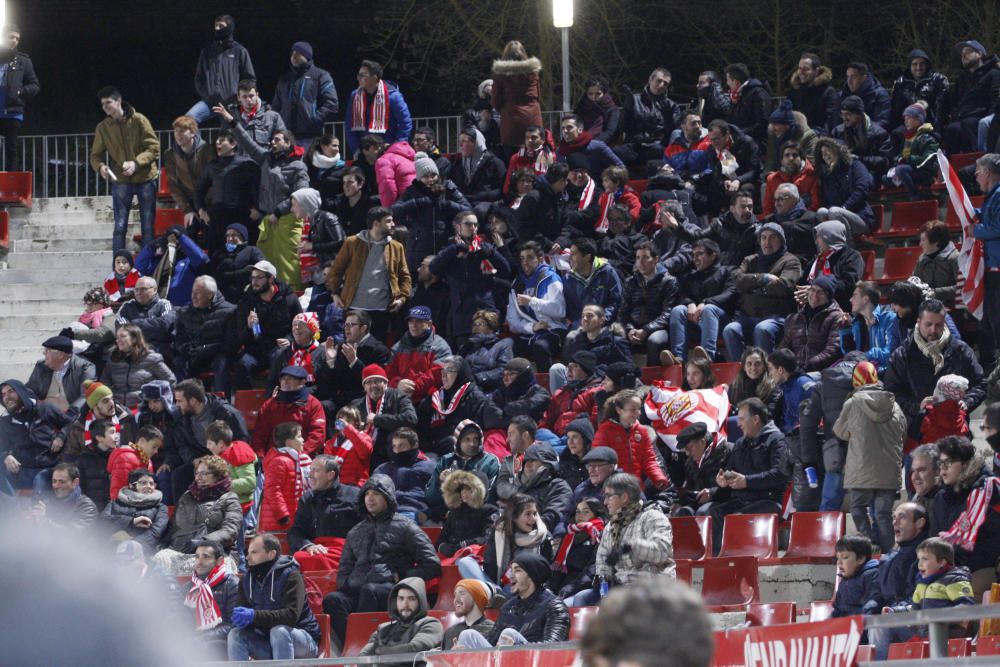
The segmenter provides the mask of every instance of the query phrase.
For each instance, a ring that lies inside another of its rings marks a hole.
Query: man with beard
[[[837,114],[839,97],[835,89],[830,85],[833,75],[830,68],[821,64],[819,56],[813,53],[806,52],[801,54],[797,67],[790,79],[791,88],[788,92],[788,98],[792,101],[793,109],[804,114],[810,127],[824,133],[829,132],[837,123]]]
[[[969,40],[957,45],[955,50],[960,54],[962,70],[953,86],[951,97],[952,102],[951,121],[944,129],[943,135],[946,152],[953,153],[987,149],[991,150],[995,147],[987,141],[987,145],[980,148],[977,134],[980,121],[989,114],[995,103],[998,88],[1000,88],[1000,74],[997,55],[988,56],[986,49],[979,41]],[[996,123],[989,134],[995,141],[997,134]]]
[[[195,75],[195,87],[201,99],[185,113],[199,124],[210,118],[212,107],[218,104],[230,104],[237,95],[237,86],[240,81],[255,78],[255,72],[247,49],[233,39],[235,21],[231,15],[217,15],[213,21],[213,41],[204,47],[200,53]]]
[[[923,49],[914,49],[907,54],[905,70],[894,82],[891,91],[892,108],[890,118],[893,136],[898,138],[897,144],[901,144],[903,135],[902,124],[902,114],[907,107],[921,100],[927,103],[927,121],[933,124],[936,128],[941,129],[946,117],[950,85],[946,76],[934,70],[929,55]]]
[[[874,178],[879,179],[888,171],[893,153],[891,139],[887,131],[865,112],[864,100],[854,95],[843,98],[841,105],[841,123],[831,130],[831,137],[846,145],[852,155],[859,159],[872,174]]]
[[[322,451],[326,438],[326,417],[322,405],[316,397],[312,395],[307,387],[308,372],[303,366],[291,365],[283,368],[279,373],[277,389],[273,397],[266,400],[261,407],[251,444],[258,455],[262,455],[270,448],[274,430],[278,425],[288,422],[293,422],[300,425],[304,442],[303,451],[311,457]]]
[[[775,197],[778,187],[783,184],[795,184],[799,194],[797,199],[802,201],[805,208],[814,211],[820,207],[821,199],[818,175],[812,163],[804,157],[803,148],[797,141],[787,141],[780,146],[780,166],[778,170],[771,172],[767,177],[763,205],[763,216],[769,216],[775,213],[776,205]]]
[[[227,571],[225,563],[225,552],[222,544],[214,540],[205,540],[195,548],[194,571],[191,580],[191,587],[185,598],[185,605],[194,609],[197,638],[214,656],[226,654],[226,642],[229,631],[233,628],[231,621],[239,586],[239,580],[236,575]]]
[[[659,359],[660,352],[667,348],[669,342],[668,321],[670,310],[675,304],[678,290],[677,279],[670,275],[662,266],[657,264],[658,254],[652,242],[646,241],[635,245],[635,271],[626,281],[623,291],[623,301],[619,313],[619,322],[624,326],[628,342],[635,350],[646,350],[647,359]]]
[[[0,398],[7,413],[0,418],[0,459],[4,465],[0,479],[0,492],[14,496],[15,489],[32,488],[36,497],[45,492],[50,483],[52,467],[56,465],[58,455],[63,446],[63,440],[58,436],[59,430],[68,425],[72,418],[59,411],[55,406],[38,401],[22,382],[13,379],[0,384]]]
[[[564,114],[561,121],[561,139],[557,145],[557,153],[564,159],[574,154],[581,153],[587,158],[591,177],[598,178],[607,166],[624,166],[622,161],[604,142],[593,138],[591,134],[584,129],[582,120],[576,114]]]
[[[623,125],[624,131],[624,142],[613,149],[624,164],[642,164],[649,160],[658,160],[662,155],[666,144],[678,121],[679,109],[675,102],[668,97],[668,92],[672,79],[670,71],[663,67],[659,67],[652,71],[646,84],[639,93],[628,91],[623,103],[624,115]]]
[[[93,444],[93,435],[90,431],[90,425],[97,420],[108,420],[113,423],[120,436],[121,442],[133,442],[136,428],[131,412],[123,406],[116,403],[110,388],[98,381],[84,380],[82,389],[86,405],[77,418],[62,429],[52,440],[58,452],[62,447],[61,443],[65,443],[65,449],[60,456],[61,460],[75,463],[86,448]]]
[[[0,115],[0,131],[3,135],[5,150],[4,171],[14,171],[20,168],[18,159],[20,148],[19,133],[23,120],[25,103],[40,92],[40,85],[29,56],[17,50],[21,37],[21,30],[15,24],[9,24],[3,27],[3,43],[0,47],[0,66],[4,71],[4,85],[6,93]]]
[[[456,644],[458,637],[462,631],[469,629],[475,630],[485,636],[491,632],[493,625],[493,621],[485,617],[483,613],[487,607],[492,596],[492,590],[488,584],[477,579],[462,579],[455,585],[454,594],[454,615],[460,621],[444,632],[441,648],[445,650],[450,650],[457,648]]]
[[[750,136],[723,120],[717,118],[708,125],[708,137],[712,148],[708,152],[708,163],[705,174],[695,185],[696,193],[693,199],[696,213],[702,214],[717,215],[727,203],[731,203],[732,196],[749,185],[759,188],[761,165],[758,146]]]
[[[720,263],[725,266],[737,266],[748,256],[755,252],[757,227],[753,211],[754,205],[751,189],[740,189],[731,196],[729,209],[723,214],[711,220],[707,228],[703,228],[694,222],[686,221],[677,227],[676,234],[685,241],[692,242],[702,239],[712,239],[721,249]]]
[[[847,64],[845,82],[841,92],[841,99],[845,100],[850,96],[855,96],[861,99],[863,106],[863,112],[870,118],[872,122],[879,125],[884,130],[888,130],[891,120],[889,115],[891,110],[891,101],[888,93],[875,76],[867,64],[858,62]]]
[[[339,102],[335,85],[329,72],[317,67],[313,61],[313,50],[310,42],[300,41],[292,44],[289,70],[278,79],[271,105],[272,109],[280,114],[286,127],[293,132],[298,139],[299,145],[306,145],[323,133],[323,125],[328,122],[332,122],[339,108]]]
[[[380,624],[358,655],[363,656],[413,653],[436,649],[441,643],[444,631],[440,620],[427,615],[429,607],[427,602],[424,581],[416,576],[402,579],[392,590],[389,596],[389,622]],[[410,665],[409,661],[403,663],[382,663],[388,665]]]
[[[374,363],[363,368],[361,381],[364,392],[364,396],[354,401],[353,405],[357,407],[365,426],[365,430],[372,439],[373,445],[371,464],[372,469],[390,460],[392,433],[402,427],[414,428],[417,424],[417,414],[409,396],[399,390],[389,388],[387,375],[384,368]]]
[[[332,404],[328,408],[328,414],[334,414],[336,410],[362,397],[364,393],[362,386],[362,370],[372,364],[383,366],[390,360],[390,350],[370,332],[372,321],[370,316],[366,311],[352,310],[347,312],[344,321],[344,343],[336,343],[332,337],[328,337],[319,350],[320,354],[315,364],[317,398]]]

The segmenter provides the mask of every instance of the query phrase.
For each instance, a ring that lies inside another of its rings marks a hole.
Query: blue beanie
[[[313,50],[310,43],[303,41],[298,41],[293,44],[291,50],[293,52],[297,52],[304,56],[308,60],[313,60]]]
[[[248,231],[246,226],[240,223],[233,223],[228,225],[226,229],[227,232],[231,230],[236,232],[240,235],[244,242],[248,241]]]
[[[786,99],[781,101],[777,109],[772,112],[769,118],[769,123],[776,123],[788,125],[793,125],[797,123],[792,108],[792,104],[790,100]]]

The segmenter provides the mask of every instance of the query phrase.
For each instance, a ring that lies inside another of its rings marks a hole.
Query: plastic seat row
[[[763,565],[778,564],[831,564],[835,556],[834,545],[845,532],[845,515],[841,512],[797,512],[792,514],[788,548],[783,556],[778,557],[778,516],[774,514],[736,514],[725,517],[720,557],[753,556],[759,559]],[[713,552],[712,535],[712,518],[708,516],[671,517],[675,558],[697,562],[705,560]]]

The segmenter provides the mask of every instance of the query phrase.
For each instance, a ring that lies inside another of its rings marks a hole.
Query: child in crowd
[[[108,296],[108,300],[116,310],[124,303],[134,297],[134,292],[137,281],[143,275],[134,268],[134,262],[132,254],[127,250],[122,249],[115,252],[113,262],[113,270],[104,281],[104,289]]]
[[[867,536],[859,534],[844,535],[836,542],[835,549],[838,576],[841,580],[833,601],[833,617],[875,613],[880,607],[878,577],[878,560],[872,558],[872,542]]]
[[[918,444],[934,443],[946,436],[955,436],[970,437],[968,414],[964,403],[969,381],[964,377],[953,374],[947,374],[938,379],[933,396],[933,401],[924,407],[924,415],[920,427],[920,440]]]
[[[325,444],[324,453],[333,456],[341,466],[340,483],[355,486],[363,486],[369,477],[373,443],[370,435],[362,429],[362,423],[359,410],[355,406],[347,405],[338,410],[334,424],[335,432],[332,438]]]
[[[264,488],[260,504],[258,533],[280,531],[287,531],[293,522],[299,500],[311,487],[309,472],[312,460],[303,452],[304,442],[301,426],[294,422],[283,422],[274,429],[273,441],[275,445],[266,453],[263,464]]]
[[[230,465],[231,491],[237,494],[244,513],[249,509],[257,483],[257,477],[256,466],[257,456],[248,443],[241,441],[234,441],[232,430],[226,422],[221,420],[216,420],[208,425],[205,429],[206,447],[211,453],[224,459]]]
[[[136,443],[129,443],[127,447],[119,447],[113,450],[108,459],[107,470],[110,476],[110,494],[109,501],[117,499],[119,491],[124,487],[128,486],[128,476],[131,471],[138,468],[147,469],[152,475],[153,469],[151,460],[156,454],[163,443],[163,434],[154,426],[145,426],[138,431]]]

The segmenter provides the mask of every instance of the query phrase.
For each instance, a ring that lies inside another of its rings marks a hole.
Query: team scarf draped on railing
[[[961,225],[963,238],[958,259],[958,266],[964,281],[961,290],[961,299],[970,313],[977,319],[982,319],[985,287],[984,280],[984,260],[982,243],[974,238],[973,229],[977,215],[970,199],[953,168],[944,153],[939,149],[937,156],[941,174],[947,189],[951,205]]]

